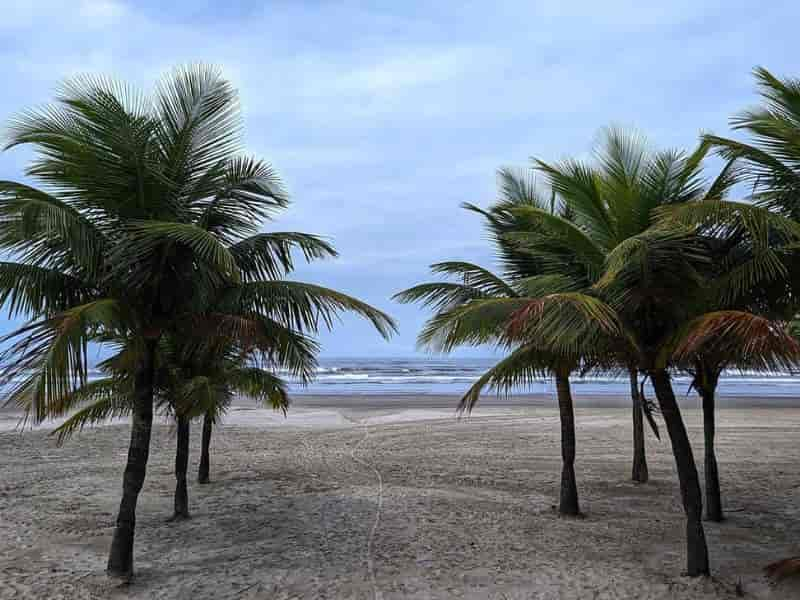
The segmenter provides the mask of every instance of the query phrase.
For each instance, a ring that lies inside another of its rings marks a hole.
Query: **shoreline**
[[[471,414],[460,417],[456,410],[459,396],[443,394],[431,395],[407,394],[377,395],[333,395],[294,395],[286,415],[240,398],[236,398],[219,425],[223,428],[232,427],[299,429],[337,429],[363,425],[405,424],[429,421],[464,421],[487,418],[511,419],[534,415],[557,414],[557,401],[550,395],[538,394],[502,397],[492,396],[483,397]],[[800,411],[800,397],[756,397],[725,397],[718,401],[717,414],[735,414],[745,411],[773,411],[777,414],[790,414],[795,410]],[[627,419],[631,408],[631,399],[625,396],[606,396],[575,395],[574,399],[577,426],[585,416]],[[60,418],[33,425],[29,422],[20,427],[24,414],[15,407],[3,407],[0,411],[0,433],[53,430],[66,419]],[[695,397],[683,397],[678,399],[682,410],[688,418],[687,425],[694,426],[694,421],[702,419],[700,400]],[[74,437],[91,436],[91,429],[117,425],[127,426],[131,421],[127,418],[117,418],[85,428]],[[163,415],[155,414],[154,425],[172,425],[171,419]],[[663,422],[657,413],[656,420],[663,428]],[[198,426],[201,420],[197,418],[193,420]]]
[[[455,415],[460,394],[423,394],[410,392],[383,394],[368,393],[362,394],[309,394],[301,393],[290,395],[292,408],[297,407],[319,408],[328,407],[374,409],[401,408],[418,408],[451,409]],[[800,408],[800,396],[785,396],[725,395],[717,397],[717,409],[736,408]],[[483,408],[512,408],[555,407],[557,402],[554,393],[536,394],[501,395],[482,395],[476,410]],[[630,396],[617,394],[582,394],[573,390],[573,400],[576,407],[589,408],[622,408],[631,406]],[[686,395],[676,394],[680,408],[700,408],[701,404],[700,398],[696,394]],[[238,398],[234,402],[234,406],[251,406],[253,404]],[[648,396],[649,401],[655,399]]]

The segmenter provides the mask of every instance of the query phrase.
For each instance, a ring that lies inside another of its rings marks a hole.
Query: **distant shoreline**
[[[452,409],[454,414],[461,396],[457,394],[422,394],[413,392],[408,394],[402,393],[380,394],[371,393],[357,394],[312,394],[296,393],[291,395],[291,406],[298,408],[350,408],[366,410],[375,409]],[[800,408],[800,396],[730,396],[720,395],[717,400],[717,409],[734,408]],[[557,405],[554,394],[520,394],[507,396],[487,395],[482,396],[478,406],[482,408],[511,408],[552,407]],[[573,390],[573,399],[577,408],[626,408],[632,404],[629,396],[614,394],[582,394]],[[678,400],[682,408],[700,408],[700,399],[694,393],[689,396],[678,394]],[[234,406],[253,406],[252,402],[241,399],[234,401]]]
[[[348,393],[320,394],[300,393],[291,394],[290,412],[294,409],[352,409],[360,411],[423,410],[451,411],[454,416],[461,396],[457,394],[394,393],[383,394],[369,393],[360,394]],[[768,408],[800,408],[800,396],[730,396],[720,395],[717,399],[717,409]],[[555,396],[551,394],[521,394],[507,396],[483,395],[475,410],[488,408],[507,409],[544,407],[551,408],[556,406]],[[583,394],[573,391],[573,398],[576,408],[630,408],[631,400],[628,396],[616,394]],[[678,400],[682,409],[700,409],[700,399],[694,394],[688,396],[678,394]],[[0,413],[8,417],[21,414],[18,407],[0,404]],[[252,401],[237,397],[232,404],[237,408],[260,408]]]

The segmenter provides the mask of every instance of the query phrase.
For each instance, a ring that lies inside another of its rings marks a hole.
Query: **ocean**
[[[393,394],[462,394],[498,359],[420,357],[422,358],[321,358],[316,379],[305,387],[296,381],[291,381],[290,388],[293,394],[326,395]],[[719,396],[735,396],[800,397],[800,374],[781,374],[769,375],[729,372],[722,376],[718,389]],[[630,392],[628,378],[592,376],[583,378],[572,377],[574,395],[626,395]],[[555,389],[552,379],[541,379],[528,386],[512,390],[511,394],[552,394]],[[690,380],[688,376],[675,375],[673,382],[676,394],[683,395],[689,393]]]

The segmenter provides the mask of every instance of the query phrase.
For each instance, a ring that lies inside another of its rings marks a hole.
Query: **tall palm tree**
[[[597,283],[610,254],[623,243],[645,231],[656,221],[660,207],[700,200],[720,199],[735,182],[734,171],[726,168],[710,186],[705,186],[701,174],[702,162],[708,150],[707,144],[703,144],[690,154],[675,150],[651,151],[643,135],[609,127],[604,129],[592,163],[570,160],[554,164],[535,159],[534,166],[546,179],[572,216],[573,227],[569,235],[574,244],[583,249],[580,255],[584,265],[582,288],[588,289]],[[619,359],[628,370],[633,406],[633,427],[634,449],[632,480],[646,483],[648,474],[645,450],[643,412],[648,408],[640,394],[638,360],[631,347],[623,345]],[[537,214],[540,219],[549,218]]]
[[[262,284],[259,280],[281,246],[319,246],[317,240],[288,237],[279,243],[257,232],[262,220],[288,204],[288,198],[270,165],[241,154],[241,127],[236,92],[214,67],[196,66],[178,70],[164,78],[150,98],[123,84],[101,78],[83,77],[64,83],[53,105],[25,112],[12,123],[6,148],[30,144],[37,156],[25,173],[41,187],[0,180],[0,247],[15,259],[0,265],[0,295],[12,314],[24,314],[32,320],[6,337],[0,383],[12,383],[8,401],[23,406],[36,421],[57,413],[59,402],[87,382],[87,344],[105,337],[121,338],[140,358],[132,382],[133,411],[129,455],[123,479],[123,493],[108,561],[108,574],[129,578],[132,574],[136,502],[145,478],[152,424],[157,345],[164,335],[182,335],[227,325],[231,335],[262,339],[272,315],[281,313],[314,326],[345,304],[369,318],[385,335],[394,327],[386,315],[352,299],[314,286]],[[207,304],[223,290],[230,290],[228,308],[250,306],[252,314],[234,326],[235,314],[210,314]]]
[[[554,165],[539,161],[535,163],[570,214],[570,223],[535,208],[528,208],[529,217],[547,225],[549,231],[559,231],[585,267],[586,280],[581,287],[601,296],[614,311],[624,334],[618,337],[622,343],[615,346],[619,363],[651,377],[673,447],[687,519],[687,571],[693,575],[708,574],[708,555],[702,523],[702,503],[698,476],[687,434],[669,379],[674,338],[685,323],[701,313],[695,305],[704,284],[703,273],[710,261],[707,249],[698,239],[692,227],[653,228],[661,207],[701,200],[719,200],[735,180],[733,169],[727,168],[708,186],[702,178],[701,165],[709,145],[703,144],[691,154],[675,151],[650,153],[639,138],[609,129],[594,164],[570,160]],[[526,249],[535,255],[539,254],[537,243],[528,243]],[[565,268],[556,262],[552,267],[554,274]],[[570,323],[566,321],[559,331],[568,331]]]

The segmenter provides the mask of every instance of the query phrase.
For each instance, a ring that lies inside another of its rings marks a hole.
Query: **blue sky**
[[[295,199],[292,208],[274,227],[330,235],[342,257],[300,269],[296,277],[331,285],[363,298],[395,315],[402,331],[391,343],[384,342],[365,325],[351,318],[322,339],[327,356],[405,356],[415,353],[414,339],[426,315],[417,308],[391,302],[392,293],[428,278],[427,265],[438,260],[461,259],[491,265],[492,255],[476,218],[458,208],[464,200],[487,206],[494,199],[495,171],[499,166],[524,166],[532,155],[547,159],[588,154],[599,128],[609,124],[635,126],[657,146],[692,147],[701,129],[726,134],[728,116],[756,101],[749,70],[761,64],[781,75],[800,75],[795,48],[800,2],[686,1],[647,3],[630,1],[414,2],[264,2],[77,0],[4,0],[0,28],[0,64],[6,83],[0,99],[0,120],[5,123],[18,109],[47,102],[60,79],[82,72],[102,72],[124,78],[146,88],[175,64],[200,61],[218,63],[241,90],[248,150],[274,163]],[[18,178],[29,155],[19,149],[0,156],[0,178]]]

